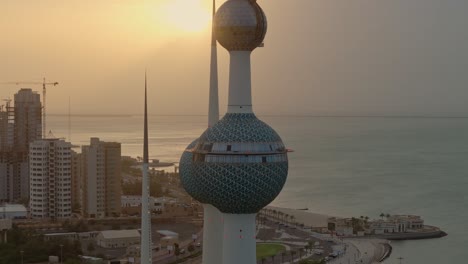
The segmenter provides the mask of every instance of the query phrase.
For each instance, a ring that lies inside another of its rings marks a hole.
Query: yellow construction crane
[[[51,86],[49,85],[56,86],[60,84],[57,82],[46,82],[46,80],[44,77],[43,82],[27,82],[23,81],[13,82],[1,82],[0,84],[4,84],[21,85],[42,85],[43,89],[43,113],[42,111],[43,118],[43,122],[42,120],[43,126],[43,130],[42,137],[45,138],[46,136],[46,90],[46,86]]]

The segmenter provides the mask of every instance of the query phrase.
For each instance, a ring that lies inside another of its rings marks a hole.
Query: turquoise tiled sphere
[[[181,157],[179,165],[179,172],[181,183],[183,187],[191,197],[198,201],[202,203],[207,203],[209,202],[203,198],[205,198],[199,191],[200,188],[203,188],[197,180],[193,175],[193,161],[192,163],[193,157],[193,153],[185,150]],[[187,146],[187,150],[193,149],[197,144],[199,140],[197,139]]]
[[[275,199],[284,186],[288,172],[288,164],[286,151],[279,135],[269,126],[260,120],[253,114],[227,114],[212,127],[206,130],[199,139],[193,142],[182,156],[180,164],[180,172],[182,184],[185,189],[192,197],[201,202],[213,205],[223,213],[240,214],[247,214],[256,213]]]

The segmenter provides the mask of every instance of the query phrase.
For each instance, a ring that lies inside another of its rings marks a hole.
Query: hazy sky
[[[258,0],[269,18],[269,28],[264,47],[253,52],[253,96],[255,112],[262,114],[391,114],[418,114],[468,115],[468,0],[356,0],[350,1],[328,0]],[[62,85],[48,89],[48,113],[67,113],[69,96],[71,96],[73,112],[83,114],[137,114],[142,112],[143,77],[147,66],[150,86],[150,110],[152,114],[206,114],[207,109],[210,37],[208,24],[210,0],[113,0],[0,0],[0,81],[39,80],[44,76]],[[219,45],[219,64],[221,113],[225,113],[227,98],[228,53]],[[0,86],[0,98],[11,96],[19,87]],[[184,25],[206,25],[202,30],[184,30]]]

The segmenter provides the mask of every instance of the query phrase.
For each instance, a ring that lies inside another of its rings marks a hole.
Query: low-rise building
[[[402,222],[386,220],[378,219],[380,220],[375,220],[370,222],[370,227],[368,231],[368,233],[373,234],[380,235],[378,234],[397,233],[403,233],[407,231],[405,224],[401,223]]]
[[[328,230],[335,232],[337,236],[352,236],[354,232],[353,225],[353,219],[351,218],[344,218],[330,217],[332,218],[328,218],[327,223],[328,221]]]
[[[44,239],[45,241],[60,240],[67,240],[72,241],[79,240],[79,234],[75,232],[71,232],[67,233],[54,233],[46,234],[44,235]]]
[[[393,215],[388,218],[389,221],[392,221],[404,224],[406,229],[422,229],[424,226],[424,221],[420,216],[412,215]]]
[[[169,247],[172,247],[175,243],[179,243],[179,234],[172,231],[166,230],[158,230],[157,233],[161,236],[160,243],[161,248],[164,248],[169,249]]]
[[[28,211],[26,207],[24,205],[18,204],[5,204],[0,206],[0,219],[26,219],[28,215]]]
[[[122,213],[131,215],[139,214],[141,208],[142,200],[141,196],[137,195],[126,195],[121,197],[121,203]],[[150,197],[150,210],[154,213],[160,214],[164,212],[164,208],[168,205],[177,203],[177,199],[169,197]]]
[[[110,230],[106,231],[101,231],[97,238],[97,242],[98,246],[105,248],[123,248],[127,247],[131,245],[140,243],[140,232],[137,230]]]

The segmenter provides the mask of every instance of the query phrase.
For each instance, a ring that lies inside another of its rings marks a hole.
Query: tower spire
[[[217,46],[215,32],[214,28],[215,26],[215,18],[214,20],[216,9],[216,4],[215,0],[213,0],[212,38],[211,45],[211,52],[210,75],[210,79],[209,102],[208,126],[209,127],[213,126],[219,119],[219,109],[218,88],[218,77],[217,54]]]
[[[149,171],[148,131],[148,124],[147,101],[147,75],[145,69],[145,82],[144,115],[144,138],[143,149],[142,180],[142,207],[141,211],[142,215],[141,221],[141,246],[140,244],[141,252],[141,264],[152,264],[152,257],[151,226],[151,214],[149,206],[150,191],[148,170]]]
[[[147,103],[147,74],[145,69],[145,89],[144,116],[144,139],[143,162],[145,163],[149,163],[149,157],[148,159],[149,154],[148,147],[148,122]]]

